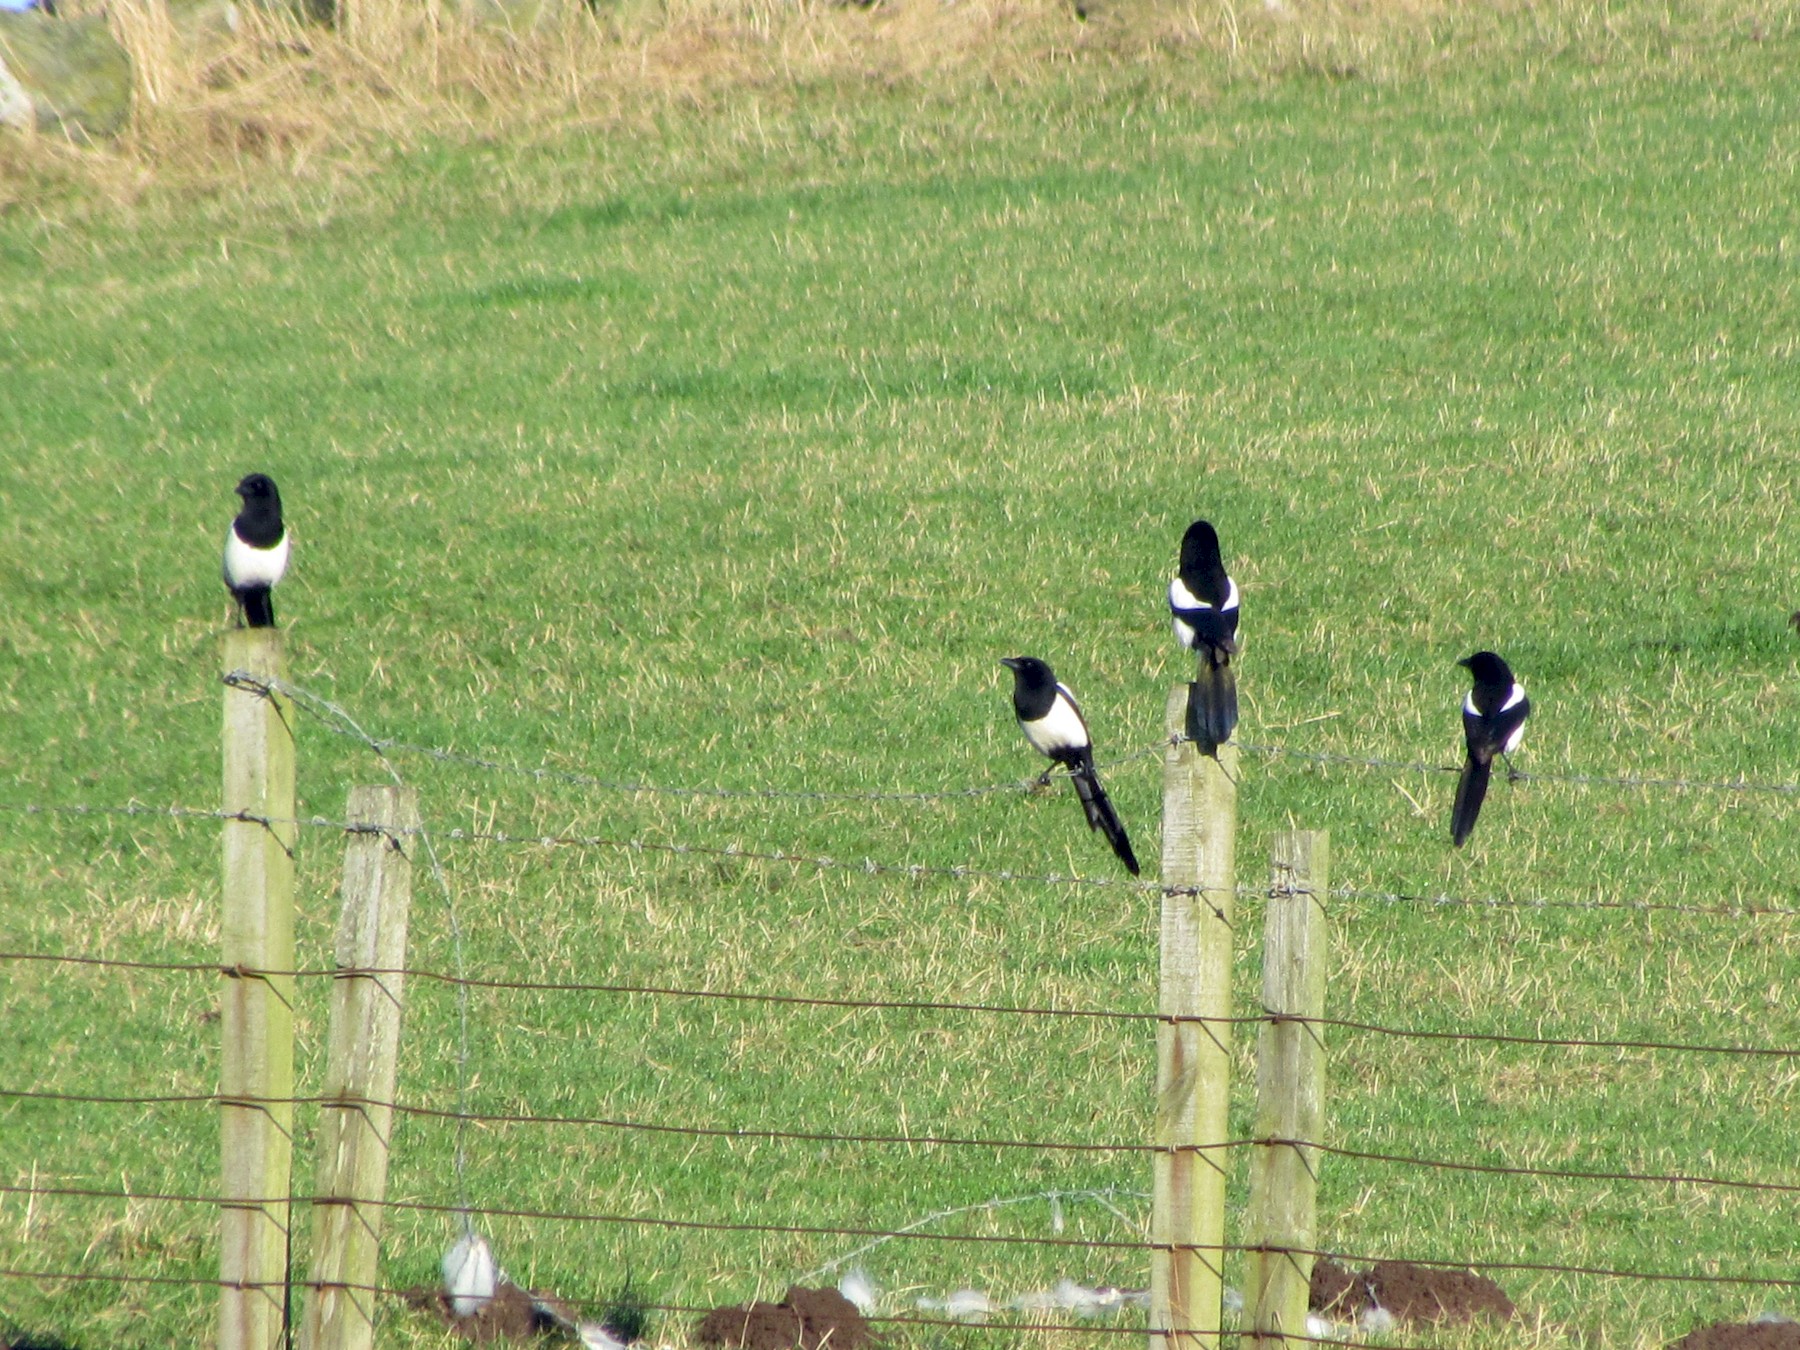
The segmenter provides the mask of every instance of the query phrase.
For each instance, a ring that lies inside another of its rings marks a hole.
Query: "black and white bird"
[[[240,627],[275,627],[271,590],[284,574],[289,559],[289,539],[283,524],[280,498],[274,481],[263,473],[245,475],[234,490],[245,503],[232,524],[225,543],[222,572],[224,581],[238,604]]]
[[[1480,651],[1457,662],[1469,670],[1474,684],[1461,709],[1468,755],[1457,787],[1451,827],[1453,845],[1460,848],[1473,830],[1489,784],[1492,761],[1496,755],[1509,754],[1519,746],[1531,703],[1505,661],[1492,651]]]
[[[1009,657],[1000,662],[1014,674],[1013,706],[1021,729],[1032,747],[1069,771],[1090,828],[1102,831],[1116,854],[1133,876],[1141,871],[1125,830],[1096,773],[1088,726],[1071,692],[1058,682],[1049,664],[1035,657]]]
[[[1196,679],[1190,684],[1186,733],[1208,755],[1230,738],[1239,717],[1232,659],[1238,649],[1239,589],[1223,566],[1217,532],[1207,520],[1195,520],[1182,539],[1177,575],[1170,581],[1168,597],[1175,636],[1184,648],[1197,653]]]

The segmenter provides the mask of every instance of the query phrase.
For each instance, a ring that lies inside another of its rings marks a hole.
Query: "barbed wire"
[[[1681,1173],[1656,1173],[1455,1161],[1380,1152],[1282,1136],[1254,1136],[1201,1144],[1073,1142],[915,1134],[855,1134],[745,1126],[695,1126],[578,1115],[546,1115],[522,1112],[463,1112],[360,1097],[301,1095],[286,1097],[247,1097],[217,1093],[126,1096],[42,1090],[0,1088],[0,1098],[47,1101],[69,1104],[136,1105],[306,1106],[375,1108],[414,1118],[464,1120],[475,1124],[594,1128],[692,1138],[866,1146],[1019,1149],[1039,1152],[1161,1154],[1229,1152],[1279,1146],[1387,1165],[1563,1182],[1590,1181],[1650,1185],[1677,1185],[1772,1194],[1800,1194],[1800,1184]],[[24,1192],[35,1188],[0,1185],[0,1193]]]
[[[435,833],[441,839],[516,847],[604,848],[800,865],[871,875],[991,880],[1008,883],[1112,888],[1142,893],[1193,894],[1195,888],[1164,888],[1158,881],[1109,876],[1083,876],[959,865],[854,861],[784,849],[751,850],[735,845],[712,845],[612,837],[453,828]],[[1327,892],[1332,898],[1381,904],[1447,908],[1645,912],[1745,918],[1800,918],[1800,907],[1748,903],[1699,903],[1634,899],[1574,899],[1539,896],[1461,896],[1443,892],[1391,890],[1339,885]],[[323,815],[277,819],[249,812],[131,802],[121,805],[74,803],[0,803],[0,811],[36,816],[110,816],[255,823],[269,828],[282,824],[347,833],[385,833],[398,844],[410,833],[430,837],[426,826],[400,832],[367,822],[342,821]],[[1268,885],[1240,883],[1234,894],[1248,898],[1266,897]]]
[[[172,806],[20,803],[0,803],[0,810],[34,816],[113,816],[225,821],[259,824],[269,829],[281,824],[355,834],[382,834],[397,844],[413,837],[463,843],[482,843],[513,847],[598,849],[736,861],[777,863],[874,876],[902,876],[912,879],[988,880],[1008,883],[1107,888],[1174,895],[1204,894],[1198,887],[1164,887],[1160,882],[1121,877],[1032,872],[957,864],[898,863],[840,859],[796,851],[661,841],[630,837],[455,828],[441,831],[422,826],[395,828],[368,822],[344,821],[325,816],[279,817],[240,811]]]
[[[611,982],[523,980],[465,976],[416,967],[324,967],[277,971],[207,962],[120,959],[73,954],[0,951],[0,960],[189,973],[209,972],[235,978],[400,978],[473,988],[540,993],[567,993],[681,998],[867,1011],[937,1012],[1242,1027],[1290,1023],[1374,1034],[1393,1038],[1599,1050],[1622,1050],[1758,1058],[1800,1058],[1800,1047],[1678,1042],[1638,1039],[1530,1035],[1495,1031],[1456,1031],[1399,1027],[1361,1020],[1268,1011],[1227,1016],[1113,1009],[976,1003],[959,1001],[859,999]]]
[[[1327,891],[1331,898],[1365,901],[1389,905],[1416,905],[1426,907],[1459,907],[1493,909],[1549,910],[1554,909],[1668,913],[1742,918],[1755,917],[1800,917],[1800,908],[1742,903],[1699,904],[1683,902],[1644,900],[1580,900],[1543,897],[1463,897],[1442,893],[1412,893],[1341,886]],[[1262,894],[1265,888],[1240,886],[1239,894]]]
[[[604,849],[796,865],[871,875],[994,881],[1006,883],[1105,888],[1172,895],[1195,894],[1198,888],[1166,888],[1154,880],[985,868],[970,864],[883,863],[868,859],[857,861],[782,849],[763,849],[609,836],[454,828],[437,831],[435,837],[453,842],[485,843],[513,847]],[[1331,897],[1393,905],[1539,910],[1556,909],[1668,913],[1737,917],[1800,918],[1800,908],[1749,904],[1705,904],[1644,900],[1580,900],[1543,897],[1464,897],[1441,892],[1410,892],[1343,886],[1330,889]],[[129,816],[238,821],[272,826],[281,824],[351,833],[385,833],[399,843],[409,834],[428,835],[426,827],[395,831],[365,822],[340,821],[322,815],[279,819],[248,813],[176,806],[0,803],[0,810],[34,815]],[[1267,896],[1267,885],[1238,884],[1234,894],[1246,897]]]
[[[897,790],[832,790],[674,786],[609,778],[577,770],[525,766],[490,757],[393,738],[373,737],[344,716],[339,705],[292,682],[243,671],[231,671],[222,676],[226,685],[264,694],[280,692],[332,734],[355,741],[381,755],[398,754],[426,757],[435,761],[555,783],[630,795],[657,795],[714,799],[900,802],[919,803],[1032,791],[1048,782],[1049,772],[1026,778],[943,789]],[[1102,769],[1117,768],[1161,753],[1175,738],[1166,737],[1153,744],[1099,764]]]
[[[1698,791],[1800,795],[1800,783],[1705,779],[1635,775],[1613,775],[1520,770],[1507,765],[1506,781],[1521,783],[1538,783],[1645,790]],[[1237,742],[1241,751],[1267,758],[1287,758],[1307,763],[1442,775],[1460,774],[1462,765],[1319,751],[1307,751],[1285,746]]]
[[[724,1221],[509,1207],[481,1207],[470,1212],[478,1217],[648,1227],[665,1230],[843,1238],[869,1238],[999,1246],[1022,1246],[1134,1252],[1190,1252],[1219,1255],[1274,1252],[1330,1260],[1347,1265],[1370,1265],[1393,1259],[1432,1269],[1509,1271],[1684,1284],[1730,1284],[1744,1287],[1800,1289],[1800,1277],[1632,1270],[1600,1266],[1511,1260],[1420,1257],[1384,1257],[1285,1244],[1208,1243],[1008,1234],[935,1233],[911,1227],[894,1229]],[[357,1204],[362,1207],[425,1213],[461,1214],[461,1204],[387,1198],[377,1200],[337,1196],[293,1195],[255,1198],[105,1191],[94,1190],[92,1199],[248,1206]],[[82,1188],[35,1187],[35,1194],[80,1194]],[[33,1193],[32,1186],[0,1185],[0,1192]]]
[[[610,778],[577,770],[523,766],[485,756],[393,738],[375,738],[355,724],[337,703],[291,682],[235,670],[223,676],[226,684],[265,693],[281,692],[333,734],[359,742],[375,752],[415,755],[478,769],[611,792],[725,799],[926,802],[1030,791],[1045,781],[1047,775],[947,789],[897,790],[843,790],[672,786]],[[1800,783],[1571,772],[1525,771],[1507,766],[1508,781],[1658,791],[1703,791],[1800,796]],[[1269,759],[1285,758],[1307,763],[1442,775],[1460,774],[1461,765],[1327,751],[1310,751],[1282,745],[1234,741],[1242,752]],[[1100,764],[1101,769],[1118,768],[1155,756],[1188,738],[1177,733]]]

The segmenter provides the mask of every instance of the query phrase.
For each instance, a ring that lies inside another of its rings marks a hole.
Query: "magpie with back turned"
[[[1049,664],[1035,657],[1008,657],[1000,662],[1014,674],[1013,706],[1021,729],[1032,747],[1055,762],[1068,768],[1090,828],[1101,831],[1132,876],[1139,875],[1140,869],[1125,830],[1097,776],[1088,728],[1071,692],[1057,680]]]
[[[1169,583],[1168,598],[1175,636],[1184,648],[1197,653],[1196,679],[1188,686],[1187,735],[1210,755],[1231,736],[1238,719],[1235,677],[1231,662],[1238,649],[1239,592],[1223,565],[1217,533],[1207,520],[1195,520],[1182,539],[1177,575]]]
[[[1451,825],[1453,846],[1461,847],[1473,830],[1487,790],[1493,757],[1512,753],[1520,743],[1531,704],[1505,661],[1492,651],[1480,651],[1456,663],[1469,670],[1474,684],[1462,707],[1467,756],[1457,788]]]
[[[290,543],[283,523],[279,493],[273,480],[263,473],[245,475],[234,490],[245,504],[234,520],[225,543],[222,571],[224,580],[238,606],[239,627],[275,627],[271,590],[286,571]]]

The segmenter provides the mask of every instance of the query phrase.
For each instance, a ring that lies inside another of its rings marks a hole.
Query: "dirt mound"
[[[457,1316],[448,1295],[438,1286],[421,1286],[405,1291],[401,1297],[409,1306],[436,1314],[445,1324],[462,1337],[476,1344],[526,1339],[573,1325],[575,1312],[553,1296],[545,1294],[534,1295],[504,1280],[497,1285],[494,1297],[469,1317]]]
[[[1309,1302],[1311,1309],[1342,1320],[1353,1320],[1372,1308],[1379,1308],[1401,1319],[1428,1322],[1468,1322],[1482,1316],[1504,1321],[1517,1317],[1516,1306],[1494,1281],[1471,1271],[1425,1267],[1402,1261],[1383,1261],[1360,1273],[1323,1258],[1314,1266]]]
[[[1800,1322],[1786,1321],[1749,1323],[1720,1323],[1696,1329],[1670,1345],[1669,1350],[1800,1350]]]
[[[701,1322],[695,1335],[702,1344],[753,1350],[862,1350],[875,1344],[868,1323],[854,1305],[836,1289],[791,1286],[780,1304],[765,1301],[713,1309]]]

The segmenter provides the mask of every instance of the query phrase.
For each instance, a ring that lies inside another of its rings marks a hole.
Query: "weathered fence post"
[[[1193,1350],[1220,1345],[1225,1186],[1230,1037],[1231,918],[1234,909],[1237,749],[1229,743],[1219,747],[1216,760],[1183,738],[1165,753],[1159,1015],[1155,1168],[1152,1213],[1151,1350]],[[1174,738],[1185,730],[1188,689],[1184,683],[1171,691],[1165,727]]]
[[[1259,1029],[1256,1138],[1264,1140],[1319,1142],[1323,1129],[1325,1066],[1323,1030],[1329,938],[1324,901],[1329,888],[1329,833],[1290,830],[1276,837],[1265,927],[1262,1001],[1270,1020]],[[1303,1343],[1316,1234],[1317,1149],[1284,1142],[1258,1144],[1252,1158],[1245,1304],[1255,1350],[1284,1350]]]
[[[293,885],[295,840],[294,747],[287,701],[277,693],[227,684],[223,696],[223,809],[246,817],[223,822],[222,1021],[223,1046],[220,1075],[222,1176],[220,1350],[273,1350],[284,1343],[288,1317],[287,1295],[293,1106]],[[283,674],[281,634],[273,628],[244,628],[226,634],[224,670],[277,681]]]
[[[311,1273],[299,1344],[302,1350],[370,1350],[374,1343],[374,1295],[383,1218],[403,996],[403,975],[411,891],[410,833],[419,823],[416,794],[410,787],[355,787],[349,794],[346,822],[371,827],[368,833],[353,833],[347,842],[330,1019],[324,1102],[319,1130]]]

